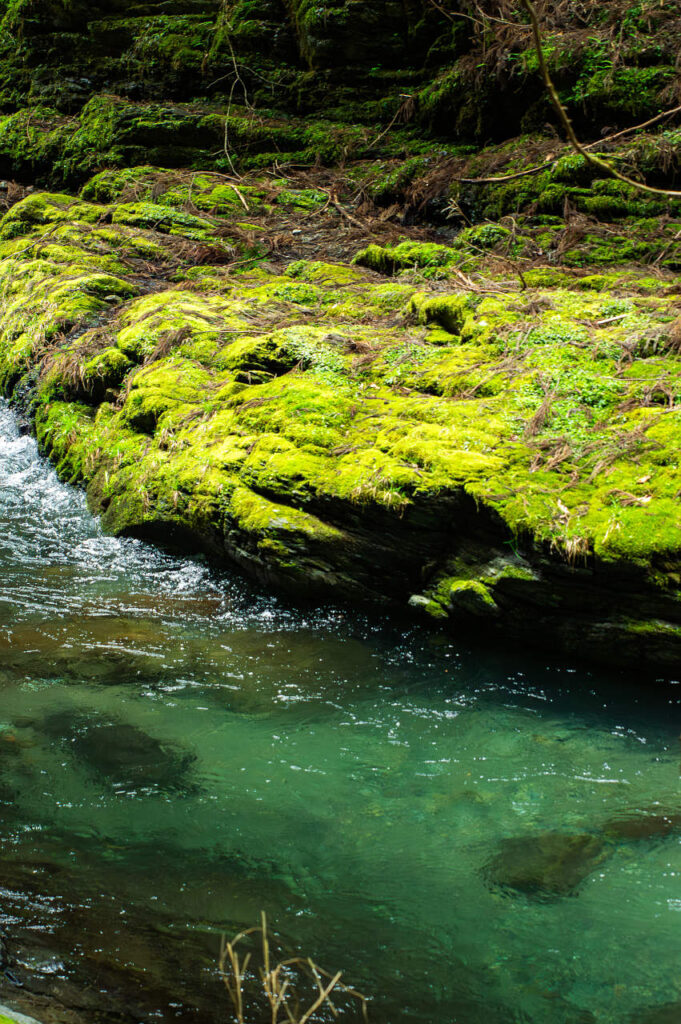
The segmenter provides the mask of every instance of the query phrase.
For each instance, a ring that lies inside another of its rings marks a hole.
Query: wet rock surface
[[[641,811],[621,814],[606,821],[603,827],[603,831],[607,836],[619,841],[651,841],[664,839],[670,836],[681,834],[681,814],[670,810],[656,809]]]
[[[55,620],[33,625],[27,624],[8,630],[5,636],[0,636],[0,666],[14,673],[30,672],[34,677],[84,679],[96,684],[115,685],[158,678],[163,672],[164,633],[159,623],[139,618],[100,615]]]
[[[148,906],[130,906],[125,895],[130,882],[126,860],[112,864],[110,878],[117,891],[99,892],[102,850],[100,842],[74,837],[71,854],[66,856],[58,841],[44,840],[42,856],[28,848],[13,854],[7,850],[0,861],[0,921],[4,922],[0,992],[14,1006],[39,1017],[43,1024],[150,1021],[163,1014],[164,1019],[215,1023],[227,1011],[220,1003],[221,991],[216,969],[220,941],[219,930],[208,919],[204,927],[181,926],[171,909],[155,906],[159,857],[166,853],[157,846],[135,851],[141,876],[148,880]],[[222,897],[238,878],[241,884],[252,876],[253,892],[239,909],[256,919],[260,899],[282,903],[292,896],[283,884],[267,880],[267,864],[251,864],[237,857],[197,858],[173,847],[174,858],[164,861],[180,894],[188,880],[199,879]]]

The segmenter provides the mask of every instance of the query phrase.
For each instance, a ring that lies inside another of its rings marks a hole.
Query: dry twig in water
[[[250,951],[242,960],[237,946],[250,935],[261,934],[262,967],[257,972],[269,1007],[271,1024],[309,1024],[316,1012],[324,1006],[328,1007],[335,1018],[339,1014],[331,999],[332,992],[339,991],[359,1002],[363,1019],[368,1024],[367,999],[354,989],[342,983],[340,970],[332,975],[322,969],[309,958],[295,957],[282,960],[273,965],[266,915],[262,911],[260,927],[255,927],[242,931],[231,940],[222,939],[218,964],[218,971],[232,1004],[236,1024],[246,1024],[244,1001],[244,983],[252,956]],[[296,981],[296,972],[315,984],[317,992],[307,1008],[303,1009],[300,994],[293,988]]]

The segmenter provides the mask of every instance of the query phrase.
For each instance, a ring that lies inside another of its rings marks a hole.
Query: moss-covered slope
[[[284,219],[303,249],[313,225],[328,215],[329,193],[271,177],[231,183],[217,175],[169,174],[143,169],[97,176],[78,197],[37,192],[11,208],[0,224],[0,384],[33,418],[39,441],[65,479],[85,484],[91,505],[113,532],[192,542],[264,579],[299,592],[396,603],[453,623],[478,622],[532,643],[559,643],[593,655],[673,663],[681,645],[681,483],[679,421],[681,325],[678,279],[661,269],[675,249],[665,242],[649,268],[613,268],[604,257],[595,274],[557,252],[550,267],[541,257],[543,222],[526,220],[521,231],[492,223],[469,229],[447,245],[406,237],[399,244],[368,246],[351,263],[265,257],[266,240],[258,225]],[[681,220],[666,219],[671,239],[678,236]]]
[[[304,116],[321,122],[316,146],[330,134],[329,125],[344,126],[345,136],[336,140],[338,157],[357,149],[346,129],[359,124],[405,138],[407,145],[425,134],[456,145],[503,140],[522,131],[548,133],[556,118],[543,88],[526,16],[512,0],[480,5],[472,0],[187,0],[151,0],[133,5],[119,0],[0,0],[0,173],[13,177],[34,169],[54,183],[68,181],[83,161],[85,176],[101,166],[148,161],[185,167],[201,148],[205,163],[227,152],[235,162],[255,151],[300,161],[300,151],[316,152],[310,138],[301,140],[305,125],[289,130],[281,117]],[[580,131],[594,139],[649,118],[680,102],[677,49],[681,26],[677,0],[646,0],[634,5],[622,2],[555,5],[537,0],[548,60],[561,95]],[[229,112],[233,119],[226,145],[219,118]]]

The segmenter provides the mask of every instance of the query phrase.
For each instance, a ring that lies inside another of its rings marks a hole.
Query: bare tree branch
[[[474,178],[459,178],[455,180],[465,184],[488,184],[505,182],[536,174],[553,166],[561,160],[565,154],[561,154],[540,164],[516,173],[506,175]],[[583,146],[583,150],[591,150],[615,140],[625,135],[642,130],[681,112],[681,104],[661,113],[640,124],[622,130]]]
[[[610,176],[646,193],[681,199],[681,191],[656,188],[637,181],[618,171],[607,162],[584,146],[577,136],[569,116],[559,97],[557,90],[549,72],[543,50],[541,32],[537,14],[531,0],[520,0],[530,18],[535,47],[543,80],[554,107],[566,132],[568,139],[574,150],[593,166]]]

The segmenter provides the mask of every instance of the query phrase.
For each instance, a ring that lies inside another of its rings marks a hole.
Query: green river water
[[[55,1021],[230,1021],[229,1001],[215,974],[220,936],[255,924],[264,909],[281,950],[309,955],[371,996],[370,1019],[377,1024],[507,1024],[570,1024],[681,1021],[681,809],[679,805],[680,685],[586,671],[569,664],[471,648],[465,637],[442,638],[334,609],[301,609],[258,592],[236,577],[134,541],[105,538],[78,491],[62,486],[4,406],[0,410],[0,899],[1,999]]]

